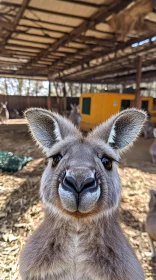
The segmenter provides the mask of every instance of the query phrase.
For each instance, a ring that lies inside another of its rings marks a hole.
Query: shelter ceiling
[[[156,41],[152,39],[156,34],[156,0],[150,0],[81,0],[1,0],[0,5],[0,76],[21,77],[25,77],[55,80],[59,81],[100,83],[117,81],[130,77],[134,77],[136,72],[136,59],[139,55],[143,56],[143,70],[146,74],[143,77],[151,76],[155,72],[156,62]],[[133,45],[145,39],[150,39],[143,44]],[[152,74],[147,76],[147,72]]]

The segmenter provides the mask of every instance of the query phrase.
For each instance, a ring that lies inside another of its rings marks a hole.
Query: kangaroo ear
[[[36,108],[30,108],[25,112],[25,116],[28,121],[30,130],[33,137],[36,141],[43,149],[46,152],[56,143],[66,137],[74,134],[74,136],[79,135],[80,132],[76,129],[72,123],[66,119],[56,113],[53,113],[47,110]]]
[[[127,109],[112,117],[106,122],[97,127],[91,134],[92,137],[95,137],[100,139],[104,141],[109,144],[112,148],[121,152],[125,150],[131,145],[132,145],[138,136],[142,128],[143,124],[146,119],[146,114],[144,111],[135,109]]]

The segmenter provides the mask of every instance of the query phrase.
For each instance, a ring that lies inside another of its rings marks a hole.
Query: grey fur
[[[149,209],[146,220],[146,230],[148,234],[150,244],[151,248],[151,253],[146,253],[146,255],[152,257],[156,257],[156,250],[154,246],[154,241],[156,241],[156,191],[154,190],[150,190],[150,194]]]
[[[151,138],[153,138],[153,130],[154,126],[152,122],[151,122],[148,118],[144,124],[143,129],[144,138],[146,139]]]
[[[81,117],[81,116],[79,112],[79,108],[78,106],[74,104],[75,105],[71,104],[71,112],[69,116],[70,121],[76,126],[79,128],[80,127]]]
[[[151,146],[150,147],[149,152],[151,156],[153,164],[154,163],[156,163],[156,128],[153,129],[153,134],[155,138],[155,139]]]
[[[42,176],[40,192],[45,209],[45,219],[41,225],[30,238],[22,252],[20,260],[20,267],[21,275],[23,280],[130,280],[143,280],[144,276],[140,265],[133,251],[124,236],[118,220],[118,209],[120,198],[121,186],[116,164],[119,159],[119,154],[135,140],[140,131],[145,119],[145,113],[134,109],[125,111],[111,118],[108,122],[104,123],[94,130],[88,137],[84,138],[81,134],[69,121],[54,113],[40,109],[28,109],[25,114],[29,122],[30,128],[34,137],[46,153],[49,158],[49,162]],[[66,173],[75,178],[77,185],[81,185],[89,177],[96,178],[97,188],[90,193],[88,189],[80,193],[78,202],[72,192],[66,191],[63,187],[63,183]],[[107,170],[102,164],[101,159],[104,155],[112,159],[112,170]],[[56,167],[52,167],[53,160],[52,157],[58,153],[62,154],[62,158]]]

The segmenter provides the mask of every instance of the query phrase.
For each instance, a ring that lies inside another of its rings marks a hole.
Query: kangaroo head
[[[32,108],[27,110],[25,114],[28,121],[33,136],[39,145],[42,147],[48,158],[48,164],[42,176],[40,193],[43,202],[47,211],[68,217],[74,217],[78,218],[92,216],[92,217],[112,213],[118,206],[120,198],[120,182],[117,169],[117,163],[121,153],[131,145],[138,135],[146,117],[145,112],[134,109],[126,110],[110,118],[107,122],[103,123],[90,133],[87,137],[83,137],[79,130],[68,120],[57,114],[43,109]]]
[[[3,109],[7,109],[7,102],[3,103],[2,101],[1,104],[1,105]]]
[[[74,113],[78,113],[79,111],[79,106],[75,104],[70,104],[71,108],[71,112]]]

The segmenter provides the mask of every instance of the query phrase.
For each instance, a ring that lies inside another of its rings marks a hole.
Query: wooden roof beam
[[[42,38],[45,39],[43,38],[51,39],[55,39],[56,41],[57,37],[54,37],[50,35],[46,35],[42,34],[44,35],[37,34],[30,32],[29,33],[25,31],[19,30],[14,30],[13,33],[20,34],[24,34],[25,36],[29,35],[32,36],[36,37],[34,36]],[[14,37],[11,37],[12,40]],[[35,39],[34,42],[35,44]]]
[[[25,10],[29,4],[30,2],[30,0],[23,0],[22,5],[20,5],[19,11],[18,11],[13,23],[12,24],[13,27],[12,31],[16,29],[16,27],[18,24]],[[3,42],[1,43],[0,52],[4,49],[4,47],[9,39],[11,35],[11,32],[9,33],[8,34]],[[2,2],[1,3],[2,5]]]
[[[30,11],[38,12],[41,13],[45,13],[47,14],[60,16],[69,18],[83,20],[88,19],[85,17],[81,16],[73,15],[66,13],[58,12],[50,10],[43,9],[39,8],[36,8],[31,6],[27,6],[27,10]],[[21,6],[20,4],[5,2],[6,1],[2,1],[1,4],[7,6],[12,6],[16,8],[22,7]]]
[[[112,44],[111,40],[98,38],[90,36],[88,36],[80,35],[77,40],[78,41],[85,43],[91,43],[97,45],[95,44],[100,45],[98,44],[108,46],[112,46]]]
[[[50,21],[49,23],[49,21],[45,21],[40,19],[35,19],[29,18],[25,16],[24,16],[20,19],[24,19],[29,21],[34,22],[37,24],[41,24],[44,23],[42,24],[54,25],[60,27],[74,28],[74,26],[70,24],[69,24],[65,23],[67,24],[61,23],[55,23],[54,21],[54,23]],[[32,25],[31,27],[33,27]]]
[[[105,6],[101,8],[95,13],[92,15],[91,20],[92,21],[85,20],[77,27],[70,32],[69,34],[64,36],[58,40],[54,43],[50,45],[49,46],[45,52],[45,50],[40,53],[35,59],[38,60],[41,56],[45,57],[50,53],[48,52],[56,51],[59,47],[64,45],[76,38],[78,38],[81,34],[81,33],[86,31],[88,28],[93,27],[98,23],[104,20],[111,14],[114,12],[117,12],[128,6],[134,0],[128,0],[123,2],[123,1],[118,0],[114,2],[113,3],[113,7],[112,5],[107,8]],[[25,67],[35,61],[33,60],[28,63],[28,64],[23,67]],[[48,68],[50,71],[53,66],[52,66]]]
[[[13,29],[12,23],[2,20],[2,18],[0,18],[0,28],[5,29],[9,31],[12,31]]]
[[[117,51],[126,49],[126,48],[131,46],[134,43],[136,43],[146,39],[150,39],[151,38],[146,36],[142,37],[141,37],[136,40],[137,39],[132,39],[125,43],[119,44],[118,47],[114,46],[115,48],[115,50],[111,49],[104,53],[101,52],[99,55],[99,53],[95,53],[92,55],[88,57],[87,57],[80,62],[80,60],[78,63],[74,63],[69,67],[64,68],[63,70],[69,70],[73,68],[75,68],[81,65],[83,65],[83,63],[88,63],[92,60],[97,59],[101,57],[106,56],[116,50]],[[155,45],[151,43],[148,47],[148,49],[155,48],[156,48],[156,45]],[[105,63],[105,62],[98,65],[92,66],[92,70],[93,69],[101,65],[104,65]],[[118,60],[120,58],[115,58],[115,60]],[[131,54],[136,53],[134,52],[130,54],[133,55]],[[77,69],[75,71],[77,74]],[[82,72],[82,70],[78,71],[81,72]],[[155,35],[150,36],[152,37]],[[53,74],[52,71],[51,74]],[[69,75],[64,75],[67,76]],[[137,49],[136,51],[138,51]],[[140,53],[140,50],[139,51]],[[113,59],[114,61],[114,58]]]
[[[85,24],[87,23],[84,23],[81,25],[80,26],[84,25],[81,31],[76,28],[75,31],[77,30],[77,34],[78,35],[71,39],[78,39],[81,35],[81,33],[86,31],[86,30],[91,28],[95,26],[102,21],[103,22],[112,12],[117,13],[121,10],[127,7],[133,1],[129,0],[124,2],[122,1],[116,1],[116,5],[112,7],[109,7],[106,12],[106,7],[104,6],[103,10],[102,8],[91,17],[92,19],[88,25]],[[53,65],[49,68],[50,72],[51,70],[55,65],[51,64]]]
[[[40,30],[46,32],[52,32],[59,33],[63,35],[68,34],[68,32],[58,30],[49,28],[46,28],[38,26],[33,26],[21,24],[17,26],[19,27],[23,27],[27,29],[33,29]],[[16,30],[21,30],[19,29],[18,29]]]

